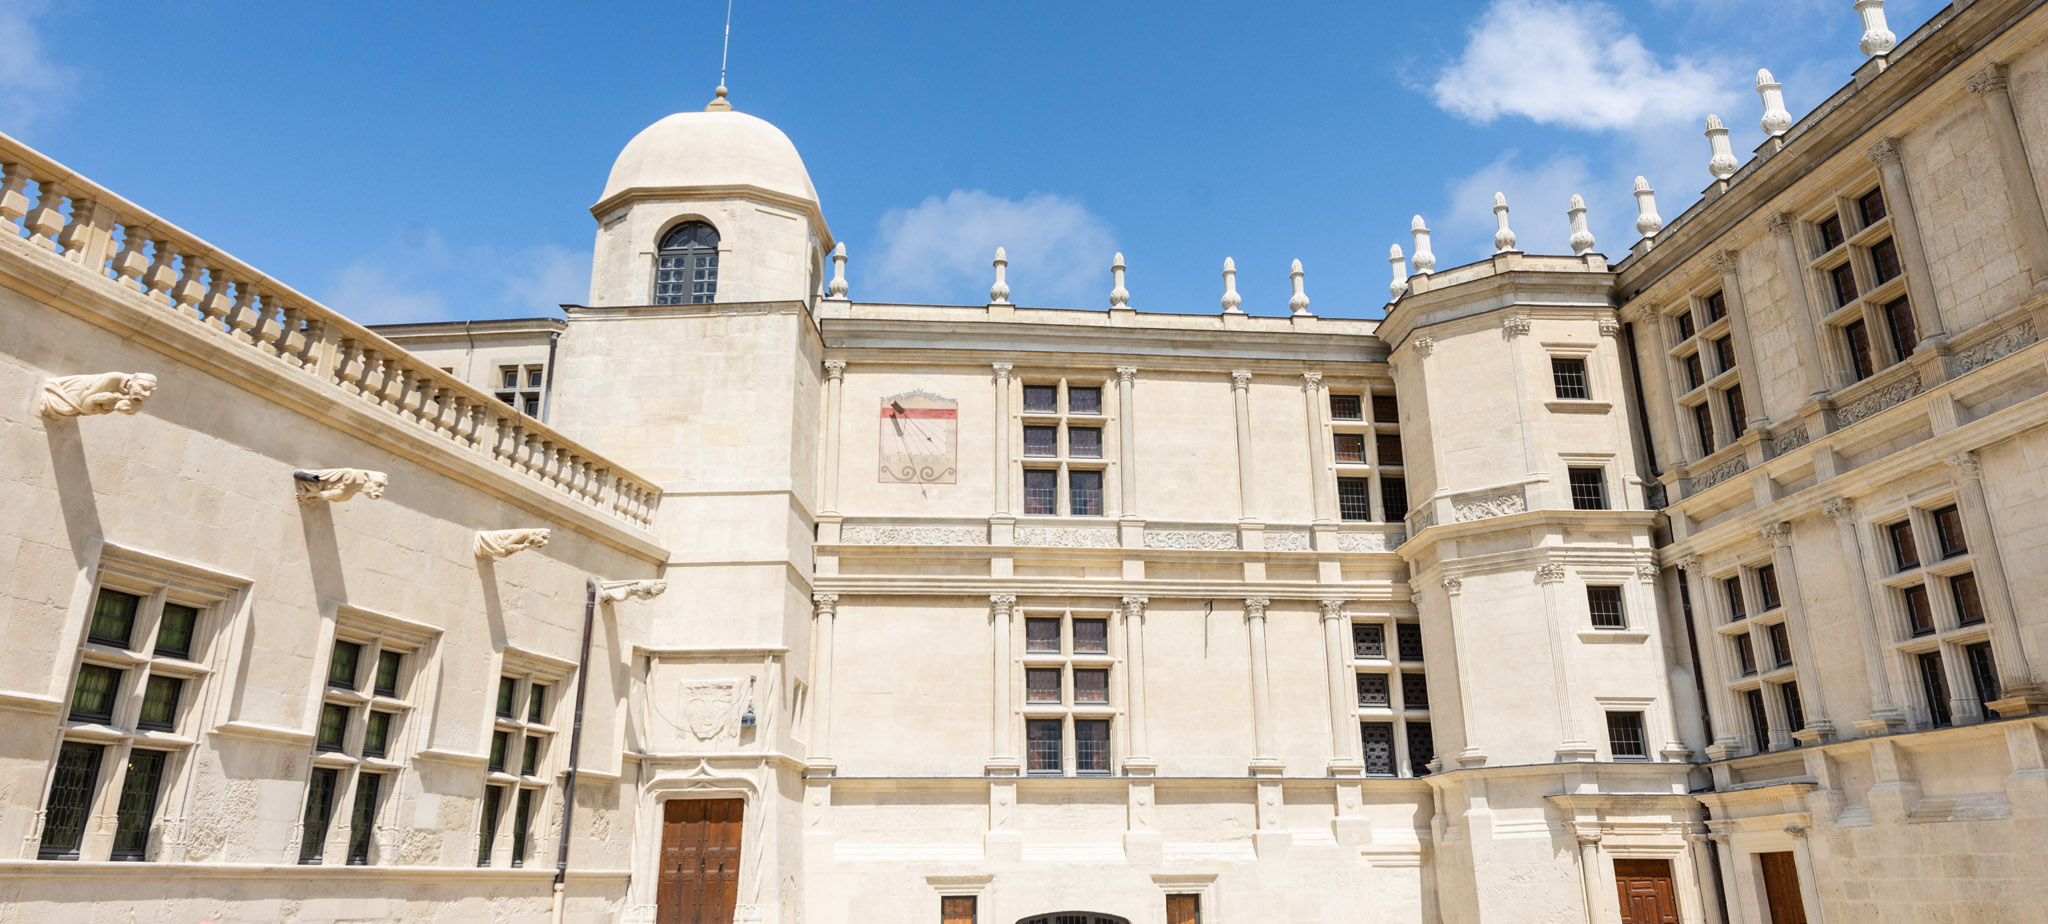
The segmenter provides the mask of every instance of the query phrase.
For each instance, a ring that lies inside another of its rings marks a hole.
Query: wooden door
[[[1807,918],[1804,911],[1794,855],[1790,852],[1773,852],[1757,854],[1761,867],[1766,901],[1770,914],[1771,924],[1806,924]]]
[[[1679,924],[1670,861],[1658,859],[1618,859],[1614,860],[1614,871],[1619,895],[1622,924]]]
[[[1199,896],[1192,894],[1177,894],[1167,896],[1167,924],[1200,924]]]
[[[665,804],[657,897],[657,924],[731,924],[736,905],[743,810],[742,799],[672,799]]]
[[[942,924],[977,924],[977,899],[972,896],[949,896],[942,898]]]

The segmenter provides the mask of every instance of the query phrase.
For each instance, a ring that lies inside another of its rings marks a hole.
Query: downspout
[[[568,861],[586,696],[589,662],[598,592],[598,582],[593,578],[586,578],[586,605],[581,640],[567,775],[564,787],[563,810],[553,888],[551,924],[561,924],[564,914],[566,873]]]
[[[548,423],[552,410],[552,384],[555,372],[555,364],[557,348],[560,332],[550,332],[540,421],[544,423]]]

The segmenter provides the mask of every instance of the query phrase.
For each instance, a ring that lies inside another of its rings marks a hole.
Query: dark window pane
[[[1389,681],[1386,674],[1378,673],[1361,673],[1356,676],[1358,704],[1363,707],[1374,707],[1385,708],[1391,706],[1391,695]]]
[[[1896,244],[1891,238],[1886,238],[1873,245],[1869,251],[1874,266],[1876,283],[1882,284],[1900,275],[1903,270]]]
[[[1938,651],[1921,653],[1916,659],[1921,677],[1923,695],[1929,708],[1931,724],[1937,727],[1944,727],[1952,724],[1953,718],[1946,676],[1941,655]]]
[[[1435,756],[1432,728],[1429,722],[1410,720],[1406,725],[1411,773],[1415,776],[1423,776],[1430,773],[1429,766]]]
[[[1329,397],[1331,418],[1335,420],[1350,421],[1358,421],[1363,419],[1363,407],[1361,395],[1330,393]]]
[[[1069,513],[1073,516],[1103,516],[1102,471],[1069,471],[1070,496],[1069,501]]]
[[[1787,718],[1788,731],[1797,732],[1806,728],[1803,705],[1796,683],[1787,682],[1779,686],[1782,705]]]
[[[1993,651],[1990,643],[1984,642],[1967,646],[1964,651],[1979,704],[1985,706],[1986,718],[1991,717],[1987,704],[2001,700],[2001,687],[1997,676]]]
[[[1685,392],[1700,387],[1706,379],[1700,353],[1696,351],[1686,355],[1684,359],[1686,378]]]
[[[1910,357],[1917,348],[1919,342],[1917,323],[1908,298],[1902,297],[1886,304],[1884,310],[1890,330],[1893,346],[1897,356],[1902,359]]]
[[[362,751],[364,757],[383,757],[387,755],[392,717],[391,713],[373,710],[368,714]]]
[[[714,302],[717,278],[719,234],[704,222],[688,222],[670,231],[663,239],[657,255],[655,305],[708,304]],[[507,388],[516,383],[516,369],[507,383]]]
[[[183,683],[181,678],[153,675],[147,679],[144,698],[137,722],[138,728],[154,730],[169,730],[174,727]]]
[[[1868,378],[1875,370],[1867,326],[1863,320],[1856,320],[1844,326],[1843,330],[1849,349],[1853,374],[1858,381]]]
[[[1675,318],[1679,332],[1678,343],[1696,336],[1696,326],[1691,312],[1687,311],[1679,314]]]
[[[512,718],[515,714],[517,686],[518,680],[512,677],[501,677],[497,692],[496,713],[499,717]]]
[[[1780,589],[1773,565],[1765,565],[1756,569],[1756,577],[1759,587],[1763,612],[1781,607]]]
[[[1834,296],[1835,307],[1845,306],[1857,298],[1859,292],[1851,264],[1845,262],[1828,272]]]
[[[1028,668],[1026,672],[1026,703],[1058,703],[1062,702],[1061,679],[1061,671],[1057,668]]]
[[[1732,344],[1732,337],[1725,336],[1711,342],[1716,358],[1716,374],[1724,373],[1736,369],[1736,356]]]
[[[1354,660],[1379,660],[1386,659],[1385,627],[1381,624],[1353,624],[1352,629]]]
[[[331,768],[314,768],[309,782],[305,809],[302,821],[302,834],[299,856],[300,864],[317,864],[321,862],[331,817],[335,793],[338,783],[338,770]]]
[[[1398,401],[1396,396],[1390,395],[1377,394],[1372,396],[1372,408],[1374,421],[1379,424],[1399,425]]]
[[[1920,566],[1920,562],[1911,521],[1902,521],[1886,526],[1893,548],[1896,567],[1901,571]]]
[[[75,721],[106,723],[111,721],[115,699],[123,672],[107,666],[88,663],[82,665],[76,681],[71,705],[70,718]]]
[[[1028,771],[1034,773],[1062,773],[1061,756],[1062,721],[1057,719],[1034,719],[1027,721],[1027,732],[1029,759]]]
[[[1835,216],[1829,216],[1818,223],[1817,227],[1821,240],[1821,251],[1825,252],[1841,245],[1846,239],[1840,219]]]
[[[501,367],[501,387],[505,389],[512,389],[517,387],[518,383],[518,369],[515,367]]]
[[[350,832],[346,860],[347,865],[366,865],[369,861],[369,850],[375,825],[377,803],[383,777],[379,774],[364,773],[357,776],[355,800],[350,822]]]
[[[1903,595],[1906,605],[1910,631],[1915,637],[1935,632],[1934,618],[1928,593],[1924,585],[1915,585],[1905,589]]]
[[[975,924],[979,921],[977,908],[978,902],[976,896],[946,896],[941,898],[941,924]]]
[[[1718,291],[1705,297],[1704,302],[1710,324],[1726,315],[1726,304],[1724,294]]]
[[[1556,398],[1563,400],[1582,400],[1591,398],[1585,360],[1578,358],[1554,358],[1551,360]]]
[[[1944,559],[1958,556],[1967,553],[1968,547],[1963,526],[1958,508],[1950,505],[1934,512],[1932,516],[1936,529],[1940,550]]]
[[[1361,723],[1361,732],[1365,770],[1368,776],[1390,777],[1396,775],[1395,754],[1393,744],[1393,727],[1390,723],[1376,722]]]
[[[1403,477],[1381,475],[1382,502],[1385,522],[1394,523],[1403,521],[1409,510],[1408,500],[1405,488],[1405,481]]]
[[[339,751],[343,749],[350,708],[339,704],[329,703],[323,705],[316,736],[316,749],[324,751]]]
[[[523,788],[517,791],[513,828],[512,857],[510,865],[514,868],[522,868],[529,851],[529,834],[535,790]]]
[[[1057,453],[1057,426],[1025,426],[1024,431],[1024,455],[1028,457],[1055,457]]]
[[[1738,435],[1747,431],[1749,427],[1746,405],[1740,386],[1732,386],[1724,390],[1723,395],[1726,405],[1731,428]]]
[[[76,859],[96,789],[98,773],[104,754],[104,746],[79,742],[65,742],[60,749],[45,810],[43,835],[38,853],[39,859]]]
[[[1369,521],[1371,517],[1369,498],[1369,481],[1365,478],[1337,478],[1340,518],[1347,521]]]
[[[373,685],[373,690],[376,695],[395,697],[397,693],[397,686],[402,657],[401,653],[386,650],[379,653]]]
[[[1604,471],[1598,468],[1569,468],[1568,475],[1574,509],[1595,510],[1607,509],[1608,505],[1604,488]]]
[[[522,407],[523,413],[529,416],[538,416],[540,407],[538,398],[530,397],[524,400]]]
[[[1717,449],[1715,429],[1711,417],[1711,412],[1705,402],[1692,406],[1691,411],[1696,432],[1703,455],[1712,453]]]
[[[1026,651],[1036,653],[1057,653],[1061,651],[1061,619],[1052,617],[1033,617],[1025,619],[1026,635]]]
[[[1102,410],[1102,389],[1098,387],[1068,387],[1068,414],[1100,414]]]
[[[1730,608],[1730,621],[1746,618],[1747,612],[1742,589],[1738,579],[1734,578],[1729,578],[1722,581],[1727,600]]]
[[[1074,722],[1076,745],[1077,772],[1083,774],[1106,774],[1110,772],[1110,723],[1106,720],[1078,720]]]
[[[1610,711],[1606,715],[1611,754],[1615,759],[1644,759],[1649,756],[1646,744],[1642,712],[1630,711]]]
[[[1426,710],[1429,706],[1428,688],[1425,675],[1417,673],[1403,673],[1401,677],[1401,685],[1404,708],[1408,710]]]
[[[1049,414],[1057,412],[1057,387],[1052,385],[1024,385],[1023,390],[1024,410],[1029,413],[1044,413]]]
[[[1376,434],[1375,439],[1375,448],[1378,464],[1382,466],[1399,466],[1404,465],[1404,459],[1400,437],[1393,434]]]
[[[1858,199],[1858,208],[1863,223],[1866,227],[1886,217],[1887,213],[1886,205],[1881,189],[1872,191]]]
[[[481,867],[489,865],[502,810],[504,786],[487,786],[483,803],[483,811],[479,824],[479,843],[477,865]]]
[[[362,646],[355,643],[337,640],[330,658],[328,685],[351,690],[357,689],[357,671]]]
[[[501,730],[493,733],[487,766],[488,772],[501,772],[505,771],[510,732]]]
[[[546,684],[534,683],[529,686],[529,698],[527,714],[527,721],[533,723],[544,723],[546,698],[548,688]]]
[[[1949,579],[1951,594],[1961,625],[1971,625],[1983,622],[1985,618],[1983,607],[1976,580],[1973,573],[1965,573]]]
[[[1768,715],[1761,690],[1750,690],[1744,692],[1744,699],[1747,709],[1754,750],[1760,752],[1770,749],[1770,735]]]
[[[1418,662],[1424,660],[1422,634],[1419,624],[1411,623],[1400,623],[1396,625],[1397,645],[1399,659],[1404,662]]]
[[[1024,474],[1025,510],[1026,515],[1056,515],[1057,483],[1057,472],[1049,470],[1026,470]]]
[[[520,775],[525,776],[534,776],[540,768],[540,748],[542,739],[538,736],[528,735],[524,739]]]
[[[140,600],[138,596],[114,590],[102,588],[97,595],[88,636],[90,640],[124,648],[128,646]]]
[[[1077,669],[1073,671],[1074,679],[1074,696],[1076,704],[1108,704],[1108,671],[1103,669]]]
[[[543,382],[543,373],[541,369],[537,367],[532,367],[527,370],[527,387],[532,388],[538,388],[542,386]]]
[[[167,752],[137,748],[131,750],[118,804],[116,831],[110,857],[117,860],[140,860],[145,858]]]
[[[197,608],[180,604],[166,602],[164,606],[156,638],[155,654],[162,657],[189,658],[191,654],[192,639],[199,613]]]
[[[1757,671],[1758,667],[1752,636],[1746,631],[1734,637],[1739,670],[1742,676],[1754,675]]]
[[[1366,461],[1365,452],[1365,440],[1362,434],[1340,434],[1333,435],[1335,461],[1345,463],[1362,463]]]
[[[1627,625],[1623,604],[1621,588],[1617,586],[1587,586],[1588,603],[1593,627],[1603,629],[1625,629]]]
[[[1787,626],[1783,623],[1776,623],[1768,627],[1767,632],[1771,647],[1775,667],[1783,667],[1791,665],[1794,659]]]
[[[1068,431],[1069,445],[1069,457],[1083,459],[1102,459],[1102,431],[1098,428],[1070,427]]]
[[[1076,653],[1107,653],[1107,621],[1103,619],[1077,618],[1073,620],[1074,649]]]

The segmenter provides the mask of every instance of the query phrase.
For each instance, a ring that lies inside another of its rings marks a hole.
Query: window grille
[[[168,754],[164,751],[137,748],[130,751],[117,810],[116,830],[110,858],[117,860],[141,860],[145,858],[160,786]]]
[[[1025,511],[1026,515],[1056,515],[1058,472],[1050,470],[1027,469],[1024,473]]]
[[[1363,419],[1363,409],[1361,397],[1355,394],[1341,394],[1332,392],[1329,396],[1331,418],[1335,420],[1348,421],[1359,421]]]
[[[1847,240],[1839,217],[1831,215],[1818,223],[1817,227],[1821,240],[1821,249],[1823,253],[1830,251],[1840,246]]]
[[[1107,653],[1107,619],[1076,618],[1072,620],[1075,652],[1101,654]]]
[[[1369,521],[1371,517],[1369,494],[1369,480],[1363,477],[1337,478],[1340,519],[1347,521]]]
[[[1625,629],[1627,625],[1623,604],[1621,588],[1617,586],[1590,586],[1586,588],[1592,627],[1602,629]]]
[[[1396,624],[1397,646],[1400,660],[1404,662],[1417,662],[1423,660],[1423,644],[1421,630],[1419,624],[1409,623]]]
[[[1358,704],[1363,707],[1372,707],[1385,708],[1391,705],[1389,681],[1387,675],[1380,673],[1359,673],[1356,678]]]
[[[1420,710],[1427,709],[1429,705],[1428,689],[1425,675],[1417,673],[1402,673],[1401,678],[1401,685],[1404,708],[1408,710]]]
[[[1335,461],[1342,463],[1366,463],[1365,450],[1365,439],[1363,434],[1339,434],[1333,436]]]
[[[1854,277],[1852,264],[1846,262],[1828,271],[1835,297],[1835,307],[1843,307],[1856,299],[1860,293]]]
[[[1888,525],[1886,529],[1892,543],[1896,568],[1899,572],[1920,566],[1920,562],[1911,522],[1907,520]]]
[[[1073,671],[1074,681],[1074,701],[1078,704],[1104,705],[1108,703],[1108,671],[1103,669],[1077,669]]]
[[[1365,770],[1368,776],[1392,777],[1397,773],[1393,743],[1393,725],[1381,722],[1361,723],[1361,732]]]
[[[1409,507],[1404,478],[1382,475],[1380,479],[1385,522],[1394,523],[1403,521],[1409,511]]]
[[[1863,196],[1858,201],[1858,209],[1863,222],[1866,227],[1884,218],[1888,213],[1881,189],[1877,189]]]
[[[1551,360],[1556,397],[1561,400],[1584,400],[1591,398],[1585,360],[1578,358],[1554,358]]]
[[[339,771],[333,768],[315,767],[309,782],[308,793],[302,824],[302,832],[298,863],[317,866],[322,861],[335,793],[338,783]]]
[[[1354,623],[1352,628],[1354,660],[1382,660],[1386,658],[1385,627],[1380,624],[1362,624]]]
[[[1103,476],[1101,471],[1070,471],[1069,476],[1070,491],[1069,508],[1070,516],[1103,516]]]
[[[1033,653],[1059,653],[1061,649],[1061,620],[1057,618],[1032,617],[1026,619],[1026,651]]]
[[[1061,703],[1061,671],[1057,668],[1028,668],[1026,672],[1026,703]]]
[[[1920,653],[1916,658],[1921,678],[1923,693],[1928,705],[1931,724],[1936,727],[1945,727],[1952,724],[1953,720],[1945,670],[1940,651]]]
[[[1773,565],[1765,565],[1757,568],[1755,573],[1761,596],[1761,610],[1766,612],[1778,608],[1782,605],[1780,597],[1780,590]]]
[[[1027,738],[1030,773],[1062,773],[1061,758],[1062,721],[1055,719],[1034,719],[1027,721]]]
[[[1849,348],[1853,374],[1858,381],[1869,377],[1876,371],[1867,326],[1861,319],[1850,322],[1842,328]]]
[[[1731,430],[1739,435],[1749,429],[1746,406],[1740,385],[1732,385],[1722,392],[1726,403]]]
[[[1788,630],[1785,624],[1781,622],[1769,625],[1767,632],[1770,642],[1775,667],[1785,667],[1791,665],[1794,659]]]
[[[1746,631],[1734,637],[1734,641],[1737,651],[1738,666],[1742,676],[1750,676],[1757,673],[1758,668],[1753,639]]]
[[[1686,355],[1684,359],[1687,382],[1687,391],[1697,388],[1704,384],[1706,378],[1699,352],[1695,351]]]
[[[1610,744],[1610,753],[1616,759],[1647,759],[1649,755],[1644,730],[1643,713],[1635,711],[1608,711],[1606,715]]]
[[[1902,265],[1896,244],[1891,238],[1886,238],[1872,246],[1870,252],[1874,267],[1876,281],[1881,284],[1899,276],[1902,272]]]
[[[1717,374],[1730,371],[1736,369],[1736,360],[1731,337],[1725,336],[1710,342],[1715,352]]]
[[[1722,582],[1730,610],[1730,621],[1743,619],[1747,617],[1746,607],[1740,581],[1736,578],[1732,577],[1723,580]]]
[[[1599,468],[1570,468],[1567,472],[1574,509],[1585,510],[1603,510],[1608,506],[1604,488],[1604,471]]]
[[[44,829],[38,853],[38,859],[76,859],[97,785],[100,767],[106,749],[101,745],[67,741],[61,746],[44,815]]]
[[[1910,357],[1917,348],[1919,341],[1916,321],[1908,298],[1903,296],[1886,304],[1883,309],[1890,331],[1893,347],[1900,360]]]
[[[1716,291],[1704,298],[1704,302],[1710,324],[1726,316],[1726,302],[1723,292]]]
[[[1428,766],[1435,758],[1432,728],[1428,721],[1410,721],[1406,723],[1406,728],[1411,774],[1418,777],[1427,775],[1431,772]]]
[[[718,277],[720,234],[708,224],[701,222],[686,222],[670,231],[663,239],[658,250],[654,305],[710,304],[714,302]]]
[[[1378,458],[1378,464],[1382,466],[1404,466],[1404,459],[1400,437],[1394,434],[1383,434],[1375,435],[1375,447]]]
[[[1397,397],[1393,395],[1375,394],[1372,398],[1372,409],[1375,422],[1380,424],[1399,425],[1399,413]]]
[[[1710,410],[1704,402],[1693,406],[1691,410],[1696,433],[1703,455],[1710,454],[1716,450],[1716,435]]]
[[[1932,516],[1936,529],[1939,547],[1944,560],[1968,553],[1968,548],[1963,526],[1958,508],[1952,505],[1933,512]]]
[[[1106,774],[1110,772],[1110,723],[1106,720],[1075,720],[1074,724],[1076,747],[1076,772],[1082,774]]]

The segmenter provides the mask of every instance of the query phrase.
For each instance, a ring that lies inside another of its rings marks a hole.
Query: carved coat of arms
[[[956,484],[958,401],[920,391],[882,398],[880,413],[879,479],[881,483]]]
[[[735,681],[723,680],[719,681],[689,681],[682,684],[683,713],[684,723],[689,732],[700,741],[708,742],[737,735],[740,683]]]

